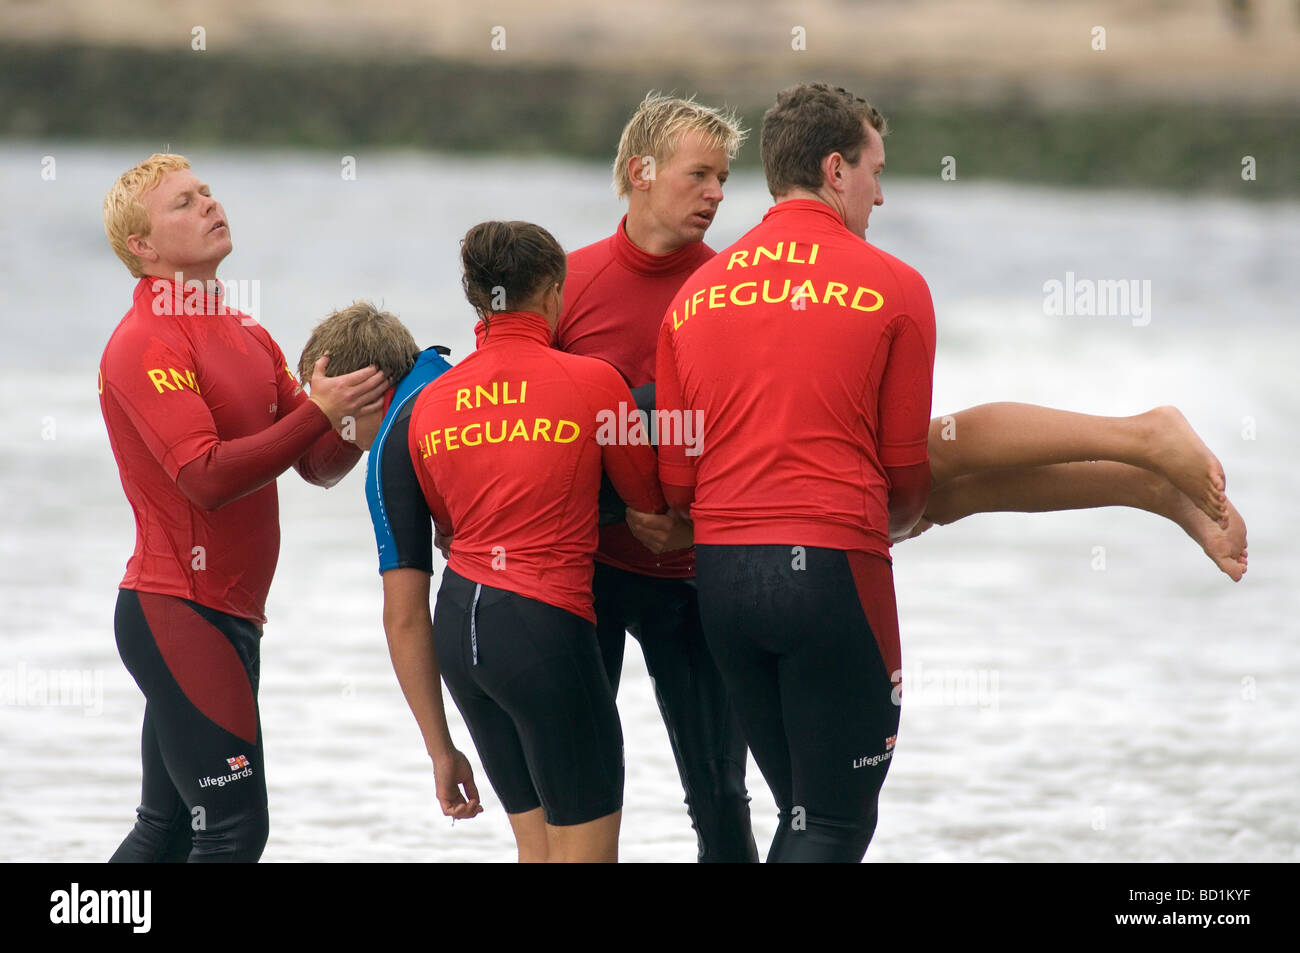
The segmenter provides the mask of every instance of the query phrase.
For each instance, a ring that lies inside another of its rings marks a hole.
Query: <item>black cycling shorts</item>
[[[543,807],[547,824],[566,827],[595,820],[622,809],[624,777],[622,734],[612,690],[605,674],[593,624],[563,609],[504,590],[474,582],[446,567],[434,613],[434,642],[442,677],[465,720],[489,780],[507,812],[516,814]]]

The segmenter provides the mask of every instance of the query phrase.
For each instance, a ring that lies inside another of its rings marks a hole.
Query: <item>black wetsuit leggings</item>
[[[876,827],[878,796],[890,763],[900,715],[891,675],[898,670],[898,633],[891,567],[885,559],[864,553],[786,545],[722,546],[697,545],[697,577],[701,618],[709,644],[750,747],[779,807],[780,821],[767,861],[861,862]]]
[[[692,824],[697,834],[699,862],[755,862],[758,858],[750,821],[749,800],[745,786],[746,748],[739,721],[732,712],[721,677],[707,647],[700,624],[696,590],[692,581],[654,578],[597,563],[593,583],[599,644],[610,684],[617,694],[627,631],[639,640],[679,771]]]
[[[268,836],[267,797],[257,697],[261,628],[256,624],[177,597],[120,589],[115,616],[116,639],[122,660],[146,697],[142,742],[143,784],[136,824],[111,858],[111,862],[257,862]]]
[[[446,567],[434,612],[434,642],[442,677],[463,716],[491,784],[508,814],[520,814],[542,807],[547,825],[557,826],[581,825],[621,810],[624,780],[622,734],[614,698],[602,668],[593,623],[568,611],[510,591],[475,582]]]

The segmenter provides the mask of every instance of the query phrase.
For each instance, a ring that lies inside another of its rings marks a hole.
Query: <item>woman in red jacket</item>
[[[601,425],[635,404],[622,377],[604,361],[555,351],[550,345],[561,310],[566,256],[548,231],[525,222],[486,222],[469,230],[461,247],[465,292],[479,315],[476,351],[425,388],[415,405],[410,426],[410,453],[438,532],[451,543],[434,615],[435,650],[443,677],[467,724],[490,781],[508,813],[522,860],[616,861],[623,786],[622,736],[614,701],[597,646],[591,588],[597,537],[597,497],[603,468],[630,509],[663,510],[654,453],[635,433],[622,445],[599,439],[613,428]]]

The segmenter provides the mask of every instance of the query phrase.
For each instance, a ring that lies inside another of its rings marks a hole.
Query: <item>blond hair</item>
[[[652,156],[656,164],[662,165],[670,161],[683,136],[691,132],[699,132],[709,147],[725,149],[730,160],[734,158],[748,133],[740,127],[738,118],[732,110],[723,111],[704,106],[691,99],[685,100],[651,91],[645,97],[623,130],[614,167],[613,189],[619,198],[625,198],[632,189],[628,168],[629,161],[635,156]]]
[[[168,172],[190,169],[190,163],[185,157],[177,154],[156,153],[125,172],[118,178],[106,196],[103,205],[104,226],[110,245],[134,277],[144,277],[141,260],[128,249],[127,240],[132,234],[147,237],[151,230],[148,213],[141,201],[143,195],[157,186]]]
[[[368,301],[357,301],[349,306],[331,313],[314,328],[301,354],[298,367],[300,380],[307,384],[310,380],[316,363],[323,354],[329,354],[326,376],[333,377],[359,370],[373,364],[395,385],[412,370],[421,351],[410,332],[396,316],[379,310]]]

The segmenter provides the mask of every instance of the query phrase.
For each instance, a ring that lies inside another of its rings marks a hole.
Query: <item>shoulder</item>
[[[566,323],[581,299],[587,291],[614,262],[611,246],[614,237],[610,236],[569,253],[566,258],[565,305],[561,323]]]
[[[896,256],[892,255],[864,240],[860,240],[860,253],[868,257],[879,266],[887,270],[901,283],[910,287],[916,287],[927,288],[926,282],[919,271]]]
[[[612,246],[613,236],[608,236],[598,241],[568,253],[566,260],[567,271],[566,284],[574,284],[584,286],[598,276],[600,272],[614,261]]]
[[[573,354],[553,349],[550,353],[552,357],[572,380],[587,387],[596,387],[616,391],[628,388],[622,374],[611,364],[600,357]]]
[[[107,341],[101,359],[101,366],[107,373],[122,367],[138,367],[141,361],[148,359],[174,358],[177,354],[189,354],[192,349],[192,342],[179,321],[166,316],[156,316],[147,311],[148,301],[144,302],[143,312],[139,300],[123,316]]]
[[[607,236],[597,241],[569,252],[566,257],[569,270],[584,270],[592,268],[598,268],[612,259],[611,243],[614,236]]]

